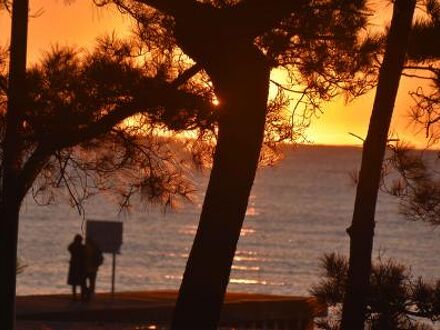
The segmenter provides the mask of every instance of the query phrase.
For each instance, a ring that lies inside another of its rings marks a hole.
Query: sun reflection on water
[[[192,236],[196,236],[195,235],[197,231],[197,226],[195,225],[188,225],[179,229],[179,234]],[[241,229],[240,235],[242,236],[246,236],[257,233],[255,232],[257,231],[253,228],[245,227]]]
[[[250,206],[249,206],[246,211],[246,216],[250,217],[254,216],[258,216],[260,214],[256,207]]]
[[[259,271],[260,269],[260,267],[258,266],[245,266],[233,265],[232,268],[234,270],[251,271]]]
[[[234,259],[234,261],[238,262],[243,261],[257,261],[261,260],[257,257],[241,256],[235,256]]]
[[[242,236],[247,236],[255,233],[256,231],[255,229],[251,228],[242,228],[240,234]]]
[[[275,286],[282,286],[286,284],[283,282],[274,282],[263,280],[248,279],[240,278],[232,278],[230,281],[230,283],[236,284],[253,285],[257,285],[268,286],[266,285]]]

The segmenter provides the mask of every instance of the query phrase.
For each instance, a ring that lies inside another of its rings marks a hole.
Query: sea
[[[362,149],[353,147],[302,146],[285,150],[285,158],[273,166],[260,168],[252,190],[246,217],[234,261],[228,291],[235,291],[298,296],[309,295],[311,287],[318,282],[322,274],[321,261],[325,253],[336,252],[347,256],[349,249],[349,241],[346,230],[351,221],[355,192],[355,185],[351,174],[359,170]],[[85,205],[85,212],[81,214],[67,203],[62,201],[46,206],[39,206],[29,197],[23,203],[19,228],[18,256],[21,264],[26,266],[18,276],[17,295],[57,293],[70,293],[70,287],[66,285],[69,256],[67,247],[76,233],[83,233],[87,219],[123,221],[123,243],[120,253],[116,256],[115,291],[178,289],[197,226],[209,171],[192,173],[198,189],[195,201],[166,212],[158,207],[137,204],[130,210],[121,212],[118,206],[111,200],[104,197],[91,198]],[[374,258],[385,260],[392,258],[407,265],[415,277],[421,276],[429,282],[440,278],[440,230],[427,224],[409,221],[400,214],[399,199],[380,192],[376,214],[376,232],[374,240]],[[109,292],[111,287],[112,255],[105,253],[105,260],[98,273],[97,292]]]

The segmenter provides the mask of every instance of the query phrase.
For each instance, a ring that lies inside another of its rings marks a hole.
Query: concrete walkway
[[[126,292],[116,293],[114,297],[109,294],[99,293],[89,302],[73,301],[70,295],[42,295],[17,297],[17,320],[22,329],[27,329],[24,325],[38,321],[49,321],[55,326],[41,329],[70,329],[65,327],[56,327],[57,322],[75,324],[81,323],[85,326],[80,329],[96,329],[92,327],[86,327],[87,323],[96,325],[100,323],[107,324],[105,329],[127,329],[123,325],[148,324],[156,324],[163,325],[169,323],[177,295],[177,291],[149,291],[147,292]],[[266,328],[273,328],[269,325],[273,323],[275,328],[280,328],[279,324],[293,324],[285,328],[300,329],[307,329],[311,319],[315,316],[324,315],[326,311],[324,307],[317,304],[313,298],[240,293],[228,293],[226,299],[222,314],[222,324],[226,326],[237,326],[250,325],[254,328],[260,328],[258,324],[267,324]],[[108,324],[120,325],[120,327],[109,328]],[[148,326],[139,328],[148,329]]]

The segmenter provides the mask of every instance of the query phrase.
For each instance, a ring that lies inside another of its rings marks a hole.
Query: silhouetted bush
[[[379,257],[377,262],[373,264],[370,279],[370,286],[365,313],[367,329],[376,330],[424,330],[433,329],[432,325],[440,320],[440,279],[434,283],[425,283],[421,277],[415,277],[407,266],[399,263],[392,259],[384,260]],[[323,277],[319,283],[312,288],[311,292],[316,298],[329,306],[330,312],[328,317],[317,321],[317,325],[320,329],[331,330],[338,330],[342,305],[348,273],[348,259],[344,256],[333,253],[324,255],[322,259]]]

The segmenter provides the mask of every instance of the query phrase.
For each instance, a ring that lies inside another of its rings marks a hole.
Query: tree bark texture
[[[20,115],[25,87],[27,40],[28,0],[13,0],[9,74],[8,93],[8,107],[6,115],[6,131],[3,143],[2,178],[0,209],[1,214],[0,225],[0,249],[2,264],[2,269],[0,273],[0,317],[2,329],[14,329],[15,321],[15,308],[17,248],[19,212],[21,201],[20,194],[21,190],[19,181],[21,162],[20,128],[21,124]]]
[[[407,46],[415,5],[415,0],[396,0],[394,4],[393,15],[383,60],[379,74],[379,79],[367,136],[363,146],[362,160],[351,227],[347,229],[350,239],[350,251],[348,281],[344,299],[341,326],[341,330],[364,330],[365,314],[371,268],[371,261],[375,221],[375,210],[388,134],[394,106],[406,53]]]
[[[218,324],[235,252],[246,211],[248,200],[258,164],[263,137],[269,86],[270,67],[261,53],[252,45],[237,53],[219,55],[221,61],[207,70],[214,83],[221,103],[218,141],[213,165],[197,232],[187,264],[180,290],[174,314],[172,329],[216,329]]]

